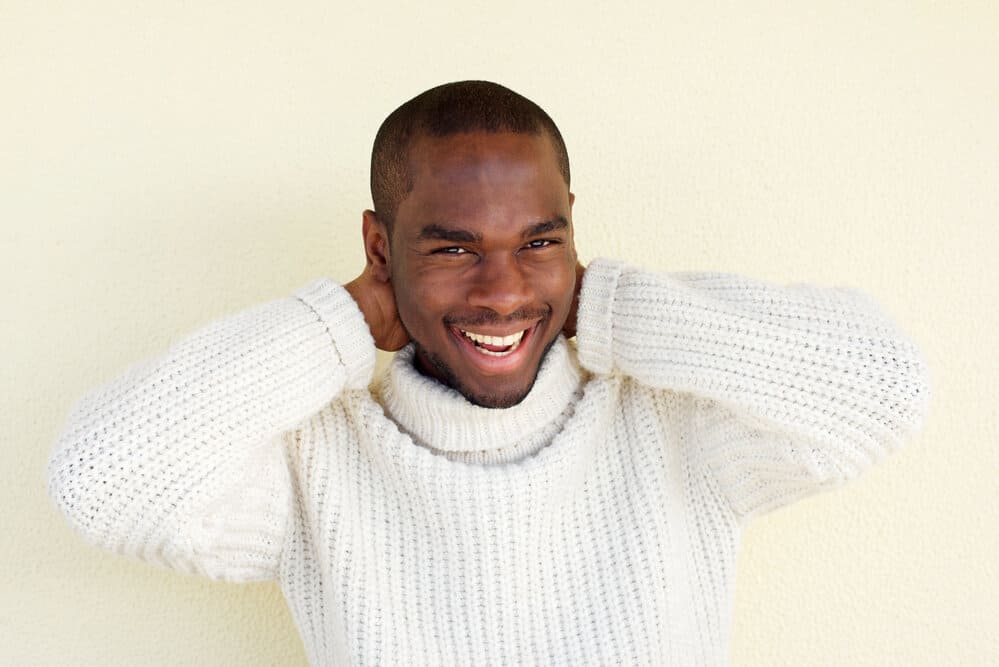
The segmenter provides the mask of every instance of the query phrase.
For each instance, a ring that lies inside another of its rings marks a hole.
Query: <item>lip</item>
[[[464,335],[458,327],[449,326],[449,331],[455,339],[458,347],[470,364],[480,373],[484,375],[499,375],[509,373],[518,369],[524,364],[531,351],[534,335],[541,322],[537,321],[525,330],[522,338],[516,350],[506,356],[500,357],[485,355],[475,349],[475,344]],[[482,335],[501,336],[509,335],[522,329],[503,332],[476,329],[471,331]]]
[[[531,325],[509,330],[492,330],[488,328],[483,329],[475,328],[476,329],[470,328],[453,327],[460,332],[462,331],[480,335],[500,337],[505,337],[522,331],[526,331],[535,325]]]

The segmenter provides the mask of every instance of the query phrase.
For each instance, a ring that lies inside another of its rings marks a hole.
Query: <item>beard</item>
[[[459,377],[443,358],[427,349],[417,340],[411,336],[415,349],[414,363],[419,371],[425,375],[432,376],[458,392],[472,404],[482,407],[496,409],[501,409],[513,407],[523,401],[533,388],[541,366],[544,362],[551,348],[558,338],[558,332],[545,346],[540,358],[529,383],[522,391],[491,394],[481,394],[475,393],[461,382]],[[436,373],[429,373],[424,369],[420,369],[420,359],[425,359],[433,368]]]

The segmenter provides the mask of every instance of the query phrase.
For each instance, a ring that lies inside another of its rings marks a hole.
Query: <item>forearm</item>
[[[714,405],[740,423],[741,434],[728,433],[726,444],[708,443],[704,452],[719,466],[737,456],[736,449],[753,438],[748,434],[767,432],[771,446],[786,438],[780,455],[785,457],[797,442],[798,465],[818,476],[848,477],[897,446],[921,425],[928,402],[928,371],[916,347],[872,300],[856,290],[819,288],[802,285],[782,287],[728,274],[684,273],[654,275],[605,261],[588,267],[580,302],[579,345],[581,363],[595,373],[619,372],[649,386],[692,394],[708,412]]]
[[[279,459],[260,449],[274,446],[274,437],[317,411],[341,390],[366,386],[373,366],[374,350],[358,308],[343,289],[328,282],[317,282],[292,297],[264,304],[216,322],[184,338],[161,357],[138,366],[79,401],[57,443],[49,464],[50,494],[71,521],[93,544],[172,565],[171,554],[190,520],[252,477],[268,484],[278,484],[281,476],[258,469],[262,464],[280,465]]]

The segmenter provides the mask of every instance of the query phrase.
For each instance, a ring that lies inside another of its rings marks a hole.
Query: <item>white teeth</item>
[[[519,343],[523,336],[526,330],[521,331],[510,335],[501,337],[495,336],[484,335],[462,330],[462,332],[466,337],[475,342],[487,345],[496,346],[509,346]]]
[[[474,342],[481,344],[497,347],[508,347],[508,349],[500,351],[489,350],[477,345],[476,350],[485,355],[501,357],[509,355],[517,349],[523,337],[525,330],[503,337],[484,335],[461,330],[462,334]]]

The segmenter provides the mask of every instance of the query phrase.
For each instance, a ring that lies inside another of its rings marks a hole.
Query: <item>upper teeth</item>
[[[494,346],[509,346],[518,343],[522,338],[526,330],[521,331],[507,336],[494,336],[484,335],[462,330],[464,335],[475,342],[482,344]]]

